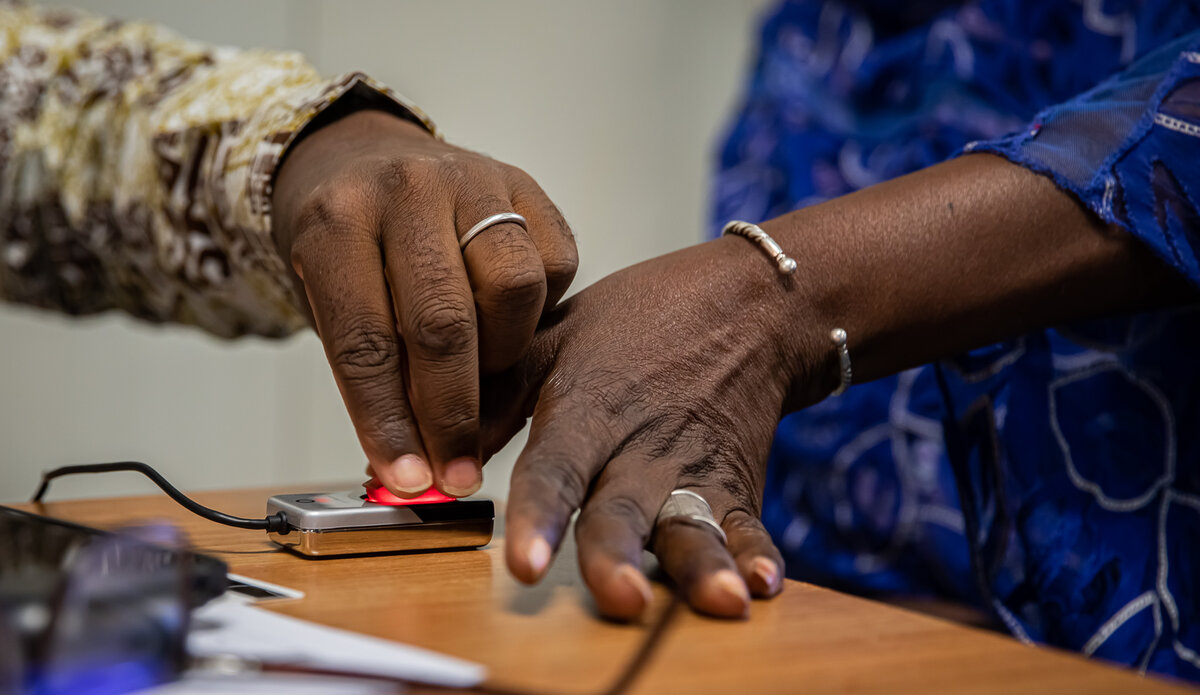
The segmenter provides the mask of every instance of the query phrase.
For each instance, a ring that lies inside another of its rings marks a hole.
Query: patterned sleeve
[[[1200,286],[1200,144],[1200,30],[1164,46],[1071,101],[1044,110],[1024,131],[996,140],[971,143],[964,152],[990,152],[1053,178],[1060,187],[1071,192],[1105,221],[1119,225],[1151,247],[1164,260],[1193,283]]]
[[[363,103],[390,110],[434,130],[425,115],[407,102],[358,72],[323,81],[299,54],[210,47],[185,40],[166,30],[144,23],[116,21],[84,14],[4,5],[0,15],[0,298],[81,315],[117,308],[151,321],[191,324],[223,337],[251,334],[281,337],[304,324],[293,303],[290,280],[270,236],[270,185],[282,153],[307,124],[333,104]]]

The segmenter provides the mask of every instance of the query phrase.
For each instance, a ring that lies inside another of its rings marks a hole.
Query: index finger
[[[384,255],[408,362],[407,374],[413,414],[434,473],[434,484],[447,495],[461,497],[474,493],[481,485],[478,346],[473,295],[456,236],[452,210],[424,208],[422,214],[393,215],[384,220]]]
[[[413,424],[403,383],[401,347],[377,241],[372,235],[349,235],[330,230],[317,230],[299,239],[292,252],[292,261],[311,306],[315,328],[322,341],[332,372],[369,464],[390,489],[400,494],[417,494],[432,483],[418,433]]]
[[[511,477],[506,517],[506,559],[510,570],[516,578],[527,583],[535,582],[545,573],[553,553],[560,544],[572,514],[582,504],[592,480],[603,467],[617,446],[617,427],[599,427],[594,424],[592,408],[570,397],[548,397],[544,393],[534,410],[528,442],[517,460]]]

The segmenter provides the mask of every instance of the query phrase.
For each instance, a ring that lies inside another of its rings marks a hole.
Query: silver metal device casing
[[[466,499],[450,502],[407,505],[381,505],[366,501],[361,491],[278,495],[270,498],[267,505],[267,514],[284,513],[289,525],[289,533],[270,532],[269,536],[276,544],[305,555],[324,557],[355,554],[399,552],[420,550],[480,547],[490,542],[494,525],[494,504],[488,499]]]

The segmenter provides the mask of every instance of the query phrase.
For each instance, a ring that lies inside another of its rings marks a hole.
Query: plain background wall
[[[520,166],[533,175],[564,212],[578,238],[582,264],[573,291],[631,263],[694,243],[703,236],[712,148],[734,108],[764,0],[421,0],[417,1],[225,0],[82,0],[58,3],[120,18],[154,20],[194,39],[233,46],[300,50],[325,74],[361,69],[413,98],[440,124],[450,140]],[[0,501],[20,500],[31,494],[41,470],[63,464],[133,458],[150,462],[181,487],[195,489],[322,481],[361,482],[364,461],[315,336],[308,332],[285,341],[218,341],[189,328],[150,326],[116,314],[79,320],[0,303]],[[53,494],[64,497],[122,494],[154,489],[129,473],[59,481]],[[485,493],[502,499],[521,437],[485,467]]]

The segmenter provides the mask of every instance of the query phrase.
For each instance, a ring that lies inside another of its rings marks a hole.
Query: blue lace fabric
[[[1055,645],[1139,669],[1200,681],[1200,360],[1200,313],[1191,307],[1052,328],[851,389],[781,421],[771,455],[763,518],[785,556],[789,576],[866,594],[934,595],[970,602],[988,612],[1018,639]],[[996,0],[898,3],[785,2],[773,10],[762,25],[761,46],[740,110],[721,148],[712,232],[729,219],[762,220],[918,169],[964,152],[991,152],[1049,177],[1101,217],[1126,229],[1165,259],[1164,269],[1200,283],[1200,2],[1177,0]]]

